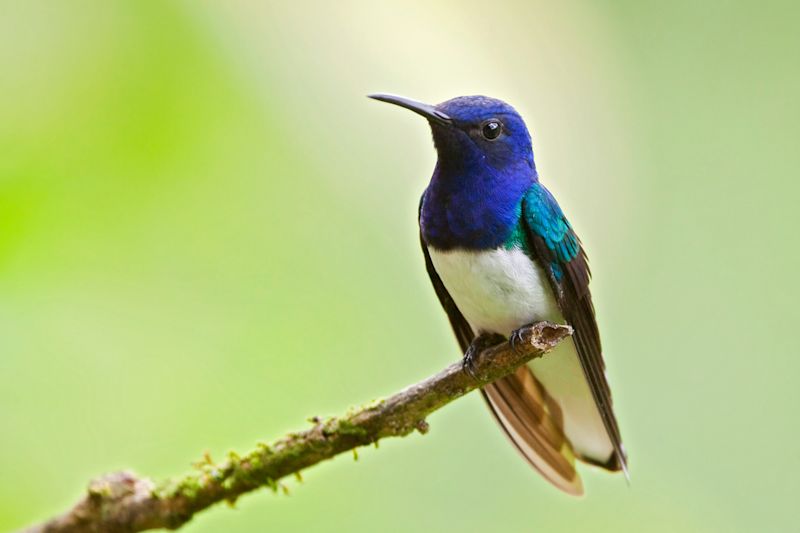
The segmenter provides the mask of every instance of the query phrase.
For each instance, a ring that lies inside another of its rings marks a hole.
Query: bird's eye
[[[488,140],[494,140],[498,138],[502,131],[502,125],[499,121],[495,119],[491,119],[482,124],[481,130],[483,137]]]

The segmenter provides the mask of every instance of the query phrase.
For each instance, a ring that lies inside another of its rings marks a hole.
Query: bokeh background
[[[66,509],[95,474],[127,467],[160,478],[182,473],[208,449],[215,458],[306,426],[307,416],[335,414],[419,380],[460,356],[426,277],[417,241],[416,206],[436,158],[424,122],[415,115],[363,98],[368,92],[393,92],[436,103],[460,94],[488,94],[512,102],[529,121],[542,180],[553,190],[586,243],[595,276],[593,287],[617,409],[631,459],[632,482],[584,467],[587,496],[578,501],[560,494],[524,465],[474,394],[433,415],[430,434],[387,442],[305,471],[305,483],[287,481],[290,497],[264,491],[203,513],[184,529],[190,533],[271,531],[707,531],[790,531],[798,528],[800,405],[797,301],[800,90],[798,11],[793,2],[591,1],[447,2],[56,2],[0,2],[0,530],[11,530]]]

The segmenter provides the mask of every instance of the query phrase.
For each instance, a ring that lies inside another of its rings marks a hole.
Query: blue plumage
[[[530,137],[523,121],[512,107],[498,100],[482,97],[460,97],[442,104],[438,109],[451,119],[448,125],[432,124],[433,137],[439,156],[430,184],[424,195],[420,221],[423,237],[429,243],[439,249],[445,250],[457,248],[475,250],[496,248],[506,241],[519,222],[519,205],[526,192],[538,179],[534,162]],[[484,139],[480,125],[491,119],[502,121],[503,134],[494,140]]]

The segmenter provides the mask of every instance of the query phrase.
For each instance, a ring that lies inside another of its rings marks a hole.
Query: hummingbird
[[[581,495],[584,487],[575,465],[577,460],[611,471],[627,471],[627,459],[614,413],[589,284],[591,275],[583,245],[554,197],[539,180],[529,132],[518,111],[503,101],[485,96],[459,96],[434,106],[395,95],[374,93],[368,97],[402,107],[423,116],[430,126],[438,158],[429,183],[421,198],[418,215],[422,251],[430,280],[464,354],[464,367],[468,372],[476,355],[486,348],[503,341],[517,342],[520,328],[544,320],[569,324],[575,332],[545,357],[533,361],[480,390],[492,414],[518,451],[545,479],[568,494]]]

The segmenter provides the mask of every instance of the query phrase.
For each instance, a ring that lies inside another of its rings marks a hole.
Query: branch
[[[439,373],[388,398],[350,412],[346,415],[325,420],[313,419],[314,427],[306,431],[290,434],[269,445],[260,443],[256,449],[241,457],[233,453],[223,462],[215,465],[209,457],[194,465],[195,471],[177,479],[158,484],[147,478],[141,478],[130,472],[112,473],[92,481],[85,496],[71,510],[45,523],[25,529],[23,533],[75,533],[80,532],[127,533],[160,528],[177,529],[190,520],[195,513],[223,500],[233,504],[240,495],[265,486],[277,490],[279,480],[341,453],[374,443],[383,438],[404,436],[416,430],[423,434],[428,431],[427,416],[450,402],[511,372],[523,364],[544,354],[573,332],[569,326],[543,322],[522,329],[521,341],[514,350],[505,342],[484,351],[476,358],[474,378],[464,373],[461,362],[452,364]]]

